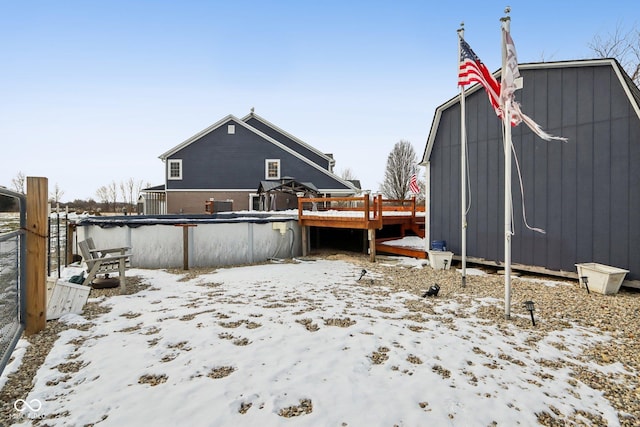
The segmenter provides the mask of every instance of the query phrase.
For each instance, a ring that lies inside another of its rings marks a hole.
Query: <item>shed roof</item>
[[[630,78],[616,59],[612,58],[602,58],[600,59],[594,59],[550,62],[518,64],[519,70],[529,70],[597,66],[609,66],[613,68],[634,110],[640,120],[640,90]],[[432,149],[440,122],[442,112],[455,105],[460,102],[460,93],[436,108],[433,119],[422,160],[420,164],[424,167],[429,161]],[[477,83],[465,90],[465,97],[469,95],[483,89],[481,85]],[[501,75],[501,68],[493,73],[494,77],[499,79]]]

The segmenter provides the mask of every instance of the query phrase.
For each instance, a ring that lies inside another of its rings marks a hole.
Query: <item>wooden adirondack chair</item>
[[[97,257],[102,257],[116,253],[115,254],[125,255],[127,250],[132,249],[129,247],[124,247],[101,249],[97,249],[95,245],[94,241],[92,237],[88,237],[85,241],[86,241],[90,252],[94,258]],[[131,260],[127,259],[127,263]]]
[[[88,287],[98,274],[118,273],[120,285],[120,293],[124,292],[126,288],[125,270],[132,254],[125,253],[128,248],[90,249],[89,239],[77,243],[78,244],[84,260],[87,266],[87,276],[82,284]],[[91,245],[94,246],[92,238]],[[111,253],[119,253],[114,255]]]

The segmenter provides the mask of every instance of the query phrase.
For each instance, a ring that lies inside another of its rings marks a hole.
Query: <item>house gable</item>
[[[289,176],[311,182],[324,192],[350,193],[356,191],[352,184],[343,180],[292,149],[233,116],[229,115],[160,156],[163,161],[169,162],[173,159],[182,159],[182,180],[167,180],[167,190],[221,190],[254,191],[260,181],[265,180],[265,159],[279,160],[280,165],[280,176]]]
[[[253,112],[242,118],[244,122],[264,133],[274,139],[304,156],[324,168],[332,172],[335,162],[333,158],[327,154],[323,153],[294,136],[276,126]]]

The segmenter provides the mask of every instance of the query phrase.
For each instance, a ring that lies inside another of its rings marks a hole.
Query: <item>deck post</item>
[[[307,256],[308,252],[308,228],[305,226],[301,226],[301,230],[302,248],[302,257]]]
[[[411,212],[411,222],[412,226],[415,222],[416,214],[416,197],[417,196],[413,195],[411,201],[412,208]]]
[[[363,212],[366,227],[369,228],[370,214],[369,216],[370,207],[369,198],[369,194],[367,194],[363,197],[364,199],[364,203]]]
[[[370,260],[371,262],[375,262],[376,254],[376,245],[375,241],[376,237],[376,230],[374,229],[368,229],[370,256]]]
[[[362,252],[363,254],[367,254],[368,244],[368,230],[365,230],[364,234],[363,232],[362,235]]]
[[[46,270],[48,230],[47,214],[48,210],[48,179],[43,177],[27,177],[27,195],[26,199],[27,229],[26,245],[27,251],[26,268],[26,324],[25,331],[28,336],[46,329]]]
[[[382,196],[380,193],[377,197],[377,210],[375,216],[377,216],[377,224],[379,229],[382,229],[383,225],[383,221]]]

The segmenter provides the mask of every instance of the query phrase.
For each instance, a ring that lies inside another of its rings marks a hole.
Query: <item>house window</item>
[[[175,159],[171,160],[168,160],[168,179],[171,180],[181,180],[182,178],[182,160],[180,159]]]
[[[265,179],[280,179],[280,159],[265,159]]]

